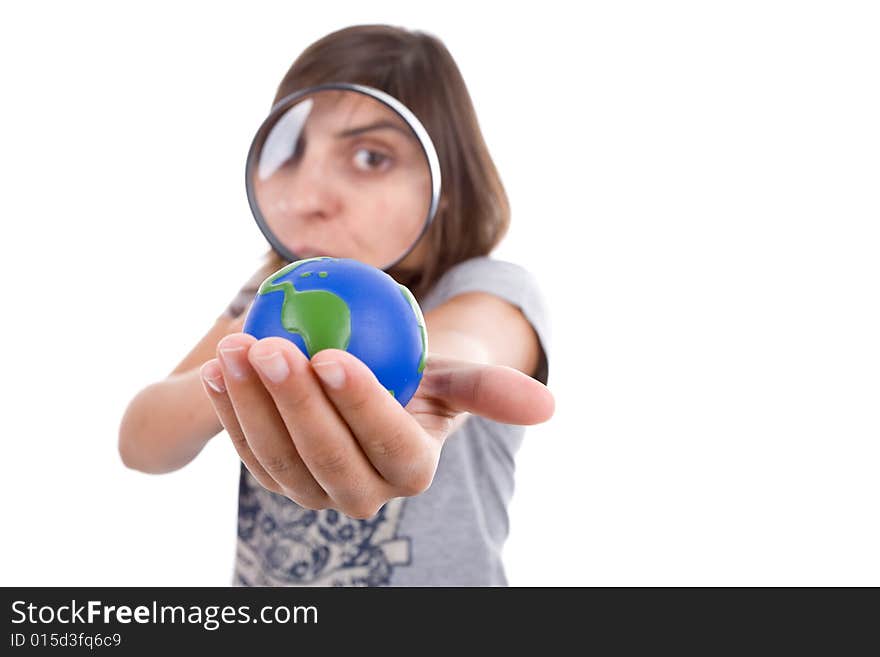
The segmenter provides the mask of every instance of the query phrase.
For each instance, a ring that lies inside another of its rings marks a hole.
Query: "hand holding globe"
[[[545,386],[516,369],[427,354],[427,326],[415,301],[385,281],[361,262],[319,257],[289,265],[265,280],[245,320],[245,332],[228,335],[218,344],[217,359],[205,366],[219,368],[218,389],[205,388],[245,467],[266,488],[310,509],[335,508],[354,518],[371,518],[388,499],[422,493],[433,480],[441,449],[457,418],[467,412],[510,424],[536,424],[553,414],[553,397]],[[284,302],[306,291],[337,295],[344,305],[325,298],[284,310]],[[324,310],[334,317],[319,317]]]

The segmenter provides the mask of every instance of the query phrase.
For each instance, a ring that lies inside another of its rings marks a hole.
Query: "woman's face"
[[[420,144],[405,122],[385,105],[365,95],[349,91],[323,91],[312,95],[286,112],[266,139],[258,171],[254,175],[254,192],[261,211],[273,233],[299,258],[323,255],[353,258],[383,268],[395,261],[412,246],[422,229],[431,200],[431,180],[428,165]],[[424,249],[418,247],[402,264],[412,266],[424,257]]]

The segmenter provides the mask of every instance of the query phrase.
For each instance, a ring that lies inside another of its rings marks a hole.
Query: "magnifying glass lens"
[[[323,255],[356,259],[384,270],[399,261],[415,246],[432,218],[439,186],[436,167],[432,167],[433,146],[426,151],[424,131],[413,127],[411,113],[401,113],[373,96],[355,90],[331,88],[314,91],[278,105],[256,134],[248,161],[247,179],[249,200],[258,223],[271,244],[290,260]]]

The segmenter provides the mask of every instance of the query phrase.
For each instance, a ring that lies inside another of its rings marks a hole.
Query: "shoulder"
[[[491,256],[479,256],[458,263],[445,272],[426,295],[424,301],[424,306],[431,307],[442,303],[453,296],[467,292],[485,292],[499,296],[517,305],[523,298],[543,304],[543,296],[541,286],[535,274],[522,265],[511,261],[495,258]]]

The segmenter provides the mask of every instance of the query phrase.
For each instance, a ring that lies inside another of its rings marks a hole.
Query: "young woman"
[[[202,339],[165,380],[146,387],[130,403],[121,422],[119,448],[126,466],[152,473],[173,471],[189,463],[213,436],[226,429],[241,458],[238,539],[234,583],[246,585],[506,585],[501,550],[508,531],[507,507],[514,487],[514,457],[527,426],[550,419],[555,405],[547,384],[549,324],[543,297],[532,274],[519,265],[489,257],[509,226],[508,200],[485,144],[463,79],[447,48],[434,36],[387,26],[356,26],[332,33],[310,46],[297,58],[277,89],[275,102],[300,89],[331,82],[350,82],[377,88],[397,98],[421,120],[436,147],[444,183],[438,214],[416,246],[387,273],[411,290],[422,308],[427,326],[429,355],[420,388],[405,408],[392,398],[363,363],[343,350],[325,349],[308,359],[290,341],[272,337],[260,340],[241,332],[247,309],[262,281],[288,262],[272,251]],[[328,254],[367,260],[369,254],[340,198],[316,191],[291,217],[298,232],[309,236],[300,255]],[[353,166],[378,162],[369,145],[352,144]],[[365,216],[361,207],[359,226],[379,226],[384,216]]]

